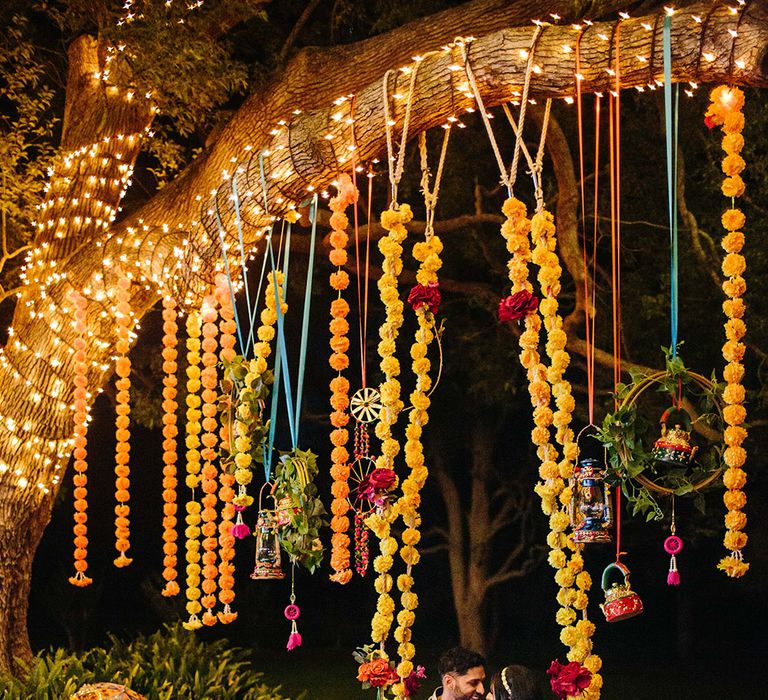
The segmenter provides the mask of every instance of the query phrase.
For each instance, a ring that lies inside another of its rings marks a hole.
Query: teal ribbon
[[[670,262],[671,350],[673,359],[677,355],[678,337],[678,230],[677,207],[677,174],[679,86],[675,86],[674,107],[672,101],[671,56],[671,16],[667,15],[664,22],[663,33],[664,89],[668,195],[670,231]]]
[[[270,478],[279,401],[279,390],[281,378],[286,402],[292,449],[296,450],[298,445],[309,330],[314,263],[314,252],[316,240],[318,199],[315,193],[310,209],[311,227],[310,248],[305,289],[296,391],[296,398],[294,404],[288,361],[288,356],[285,335],[285,318],[280,307],[279,289],[276,278],[277,265],[270,237],[267,248],[273,273],[273,283],[277,321],[277,342],[275,368],[268,440],[264,450],[265,458],[265,477]],[[290,250],[291,228],[290,222],[287,227],[283,267],[284,281],[282,290],[284,299],[287,288],[288,272]]]

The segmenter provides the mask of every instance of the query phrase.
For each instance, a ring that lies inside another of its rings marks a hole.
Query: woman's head
[[[542,700],[543,696],[540,686],[533,672],[524,666],[516,665],[510,665],[498,672],[492,677],[488,696],[488,700]]]

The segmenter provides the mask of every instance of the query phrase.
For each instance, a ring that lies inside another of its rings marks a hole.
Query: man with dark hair
[[[461,647],[456,647],[447,651],[439,658],[438,671],[443,687],[437,688],[429,700],[484,700],[485,658],[478,653]]]

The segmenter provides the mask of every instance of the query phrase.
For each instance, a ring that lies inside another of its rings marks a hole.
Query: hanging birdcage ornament
[[[279,525],[276,512],[263,507],[262,496],[264,489],[268,484],[264,483],[259,495],[259,511],[255,530],[256,544],[255,567],[250,577],[255,580],[276,580],[286,578],[281,566],[281,551],[279,537]]]
[[[661,436],[654,444],[652,456],[660,464],[672,467],[689,467],[698,449],[691,445],[691,417],[684,409],[673,407],[665,411],[661,417]],[[673,427],[669,428],[670,422]]]
[[[581,543],[610,542],[612,538],[608,529],[613,525],[613,512],[610,487],[605,483],[603,465],[596,458],[584,457],[579,462],[571,482],[573,493],[570,513],[573,530],[573,541]]]

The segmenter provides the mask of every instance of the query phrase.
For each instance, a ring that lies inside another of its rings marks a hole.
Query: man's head
[[[477,653],[461,647],[456,647],[444,653],[439,660],[438,669],[442,682],[442,700],[480,700],[484,699],[485,660],[483,656]]]

